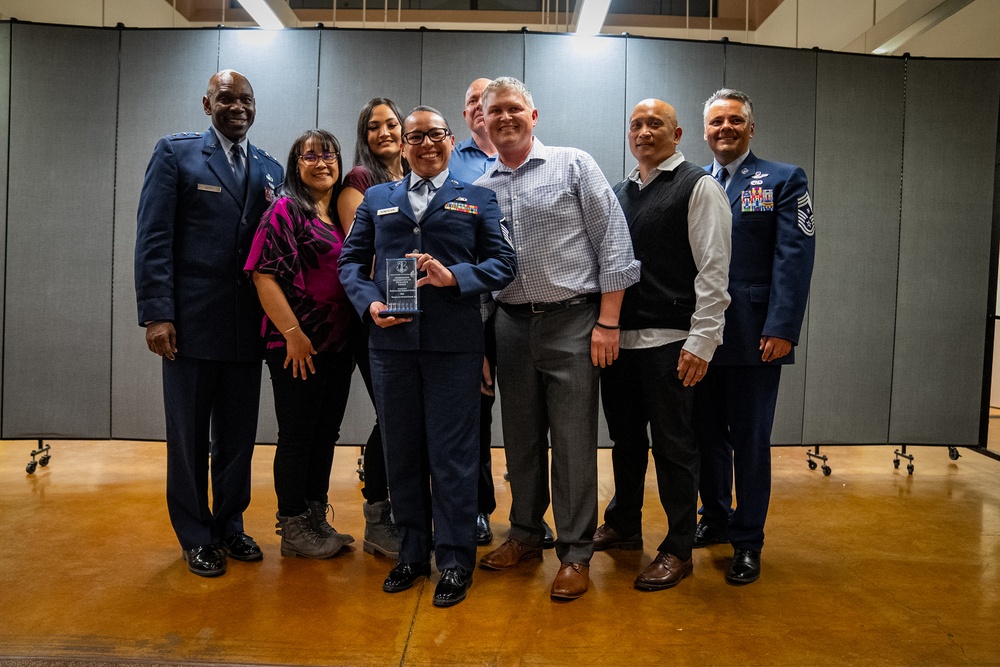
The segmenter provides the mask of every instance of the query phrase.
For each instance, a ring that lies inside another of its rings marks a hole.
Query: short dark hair
[[[441,118],[445,125],[445,127],[451,134],[451,129],[447,120],[440,111],[432,107],[425,105],[418,105],[409,112],[403,122],[403,126],[405,127],[405,122],[410,119],[411,116],[418,112],[424,112],[436,115]]]
[[[339,225],[336,203],[343,184],[343,170],[340,144],[336,137],[328,131],[320,129],[311,129],[300,135],[293,143],[289,152],[281,194],[291,200],[292,213],[311,218],[317,217],[319,212],[308,188],[299,176],[298,161],[303,149],[310,139],[322,147],[322,151],[336,153],[338,173],[327,212],[335,224]]]
[[[370,172],[372,185],[390,182],[392,178],[387,168],[372,151],[368,142],[368,126],[376,107],[384,105],[388,107],[396,117],[400,125],[402,132],[403,117],[396,103],[388,98],[376,97],[368,101],[362,108],[358,118],[354,162],[354,166],[362,166]],[[404,175],[410,171],[407,161],[401,157]]]

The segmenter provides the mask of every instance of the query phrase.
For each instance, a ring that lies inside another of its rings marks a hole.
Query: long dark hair
[[[317,217],[319,213],[310,191],[301,179],[298,168],[298,161],[303,149],[309,140],[322,147],[322,151],[336,153],[338,173],[327,212],[331,219],[339,226],[336,203],[343,184],[343,170],[340,144],[336,137],[328,131],[320,129],[311,129],[299,136],[292,144],[286,164],[285,177],[281,194],[291,199],[293,213],[312,218]]]
[[[368,141],[368,125],[377,106],[386,105],[392,111],[400,125],[401,133],[404,117],[395,102],[387,98],[376,97],[372,99],[362,108],[358,119],[354,161],[355,166],[362,166],[368,170],[372,177],[371,185],[389,182],[393,179],[386,167],[371,150]],[[404,175],[410,171],[406,158],[400,157]]]

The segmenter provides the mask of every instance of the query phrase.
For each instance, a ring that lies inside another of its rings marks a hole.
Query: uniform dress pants
[[[385,455],[377,413],[376,420],[368,437],[363,454],[364,482],[362,494],[368,503],[372,504],[389,499],[388,486],[386,475]],[[352,348],[357,366],[361,374],[373,408],[376,404],[372,382],[369,353],[369,327],[358,320],[352,323]]]
[[[433,538],[437,569],[460,567],[471,572],[475,564],[476,546],[477,477],[479,468],[479,401],[483,354],[476,353],[426,352],[372,349],[370,353],[372,377],[386,455],[389,489],[393,506],[393,517],[400,536],[400,563],[428,562]]]
[[[650,431],[659,498],[668,518],[668,533],[658,549],[686,561],[691,555],[697,518],[697,488],[700,459],[691,424],[695,387],[684,387],[676,371],[683,340],[671,344],[650,348],[621,350],[618,359],[601,372],[601,395],[610,437],[613,442],[612,458],[616,492],[604,515],[605,521],[621,535],[630,536],[641,532],[641,515],[649,447],[647,424]]]
[[[293,377],[291,366],[284,368],[285,352],[283,348],[275,357],[267,359],[273,391],[278,433],[273,469],[279,514],[286,517],[302,515],[308,508],[307,501],[327,502],[334,452],[350,391],[354,362],[350,350],[336,351],[326,350],[315,354],[312,359],[317,373],[308,375],[306,379]]]
[[[501,307],[497,313],[498,380],[502,396],[501,414],[511,494],[510,537],[534,547],[542,547],[544,535],[543,515],[550,502],[549,483],[549,441],[551,437],[551,498],[557,535],[556,553],[562,563],[589,564],[593,551],[592,537],[597,525],[597,442],[599,369],[592,364],[590,353],[591,334],[599,311],[595,304],[586,303],[560,310],[534,314]]]
[[[223,539],[244,530],[242,514],[250,503],[250,475],[258,415],[261,375],[261,361],[237,362],[194,359],[178,356],[174,360],[162,359],[162,371],[167,443],[167,504],[172,525],[183,549],[218,543]],[[209,509],[209,474],[211,478],[212,505]]]
[[[771,484],[771,464],[770,439],[779,386],[781,365],[765,366],[713,366],[703,380],[696,386],[693,425],[701,456],[700,493],[704,508],[702,521],[714,527],[725,527],[730,541],[735,549],[763,550],[764,526],[768,509]],[[735,482],[736,508],[732,511],[730,504],[731,493],[724,480],[734,478]]]

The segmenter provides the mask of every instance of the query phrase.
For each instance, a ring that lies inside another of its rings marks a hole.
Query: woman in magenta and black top
[[[337,210],[348,232],[368,187],[401,179],[410,171],[402,155],[402,115],[396,104],[388,98],[373,98],[362,109],[358,118],[354,166],[346,176],[344,186],[338,197]],[[391,558],[398,558],[399,540],[392,518],[388,491],[381,431],[376,420],[364,450],[364,516],[366,521],[363,545],[364,551],[373,554],[377,552]],[[368,353],[368,327],[357,320],[354,332],[353,348],[358,367],[361,372],[374,407],[374,401]]]
[[[350,535],[337,533],[326,520],[328,493],[334,450],[349,395],[353,365],[349,334],[352,311],[336,270],[346,232],[338,221],[335,203],[342,184],[340,146],[334,135],[322,130],[309,130],[298,138],[290,150],[282,193],[264,215],[253,242],[245,270],[250,272],[265,312],[262,329],[273,390],[279,432],[273,474],[278,503],[277,515],[282,554],[316,558],[329,558],[354,539]]]

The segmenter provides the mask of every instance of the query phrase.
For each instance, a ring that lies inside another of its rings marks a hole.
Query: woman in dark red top
[[[402,154],[402,115],[395,102],[386,98],[373,98],[362,109],[358,118],[354,167],[348,172],[337,205],[340,218],[349,232],[356,211],[369,187],[383,183],[402,179],[410,170]],[[391,514],[380,428],[376,420],[364,450],[364,483],[363,494],[366,500],[363,507],[366,522],[363,547],[365,552],[372,553],[378,552],[390,558],[398,558],[399,540]],[[357,320],[355,324],[352,348],[373,405],[374,401],[368,353],[368,327]]]
[[[346,233],[338,219],[335,204],[342,185],[340,147],[336,137],[323,130],[311,130],[298,137],[290,150],[282,193],[264,215],[254,239],[245,269],[250,272],[265,313],[262,329],[273,390],[278,428],[278,441],[273,464],[282,554],[316,558],[330,557],[355,538],[335,531],[326,519],[329,483],[334,451],[349,394],[353,364],[349,335],[352,311],[336,269]]]

